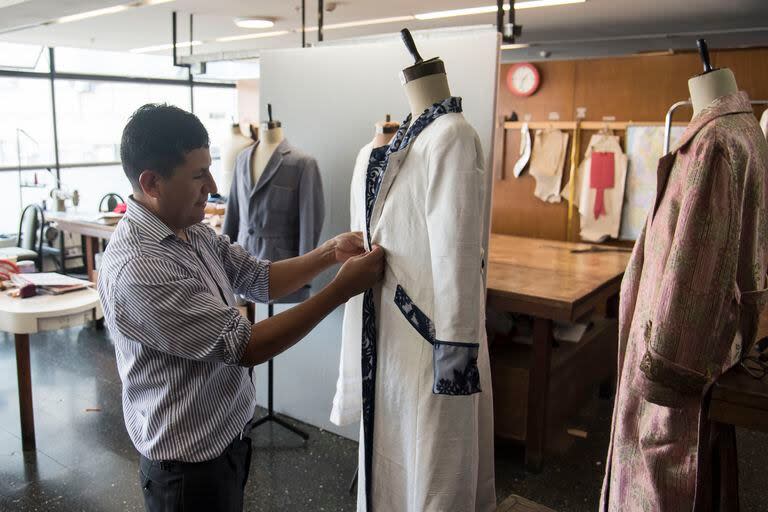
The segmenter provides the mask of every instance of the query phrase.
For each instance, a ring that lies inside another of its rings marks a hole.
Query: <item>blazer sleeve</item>
[[[325,211],[323,188],[317,161],[313,158],[306,158],[299,185],[300,210],[299,215],[299,255],[306,254],[317,247],[324,221]]]
[[[236,166],[229,193],[222,229],[222,234],[227,235],[232,243],[236,242],[239,228],[239,207],[238,192],[239,182],[237,168]]]
[[[481,338],[480,306],[486,300],[482,295],[482,272],[483,208],[484,169],[478,164],[481,160],[473,131],[469,127],[455,126],[450,128],[431,149],[428,165],[428,185],[426,197],[426,221],[431,255],[432,277],[435,298],[433,318],[436,339],[445,342],[478,343]]]
[[[634,383],[636,388],[649,402],[668,407],[681,407],[686,396],[700,396],[718,373],[723,364],[736,331],[735,284],[738,259],[739,233],[733,233],[738,213],[730,166],[718,144],[694,140],[684,182],[677,217],[670,220],[673,225],[661,227],[669,230],[672,240],[668,257],[660,274],[659,295],[653,303],[644,331],[646,350]],[[654,222],[664,222],[665,217],[657,217]],[[717,358],[724,359],[718,365]]]

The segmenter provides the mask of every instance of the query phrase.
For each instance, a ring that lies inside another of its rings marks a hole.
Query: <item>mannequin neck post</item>
[[[693,113],[694,117],[711,103],[717,99],[738,92],[738,87],[734,75],[730,69],[725,68],[715,70],[705,74],[694,77],[688,80],[688,85],[693,108]]]

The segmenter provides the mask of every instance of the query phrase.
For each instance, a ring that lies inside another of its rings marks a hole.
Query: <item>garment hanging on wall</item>
[[[568,134],[559,130],[537,130],[531,154],[529,172],[536,179],[535,196],[546,202],[559,203],[563,170],[568,144]]]
[[[521,137],[519,158],[515,163],[513,169],[513,175],[517,178],[522,174],[531,157],[531,140],[530,131],[527,123],[524,123],[521,128]]]
[[[760,126],[766,138],[768,139],[768,107],[762,114],[760,120]]]
[[[581,227],[580,235],[583,240],[598,242],[610,238],[618,238],[620,226],[627,166],[627,157],[623,153],[617,136],[599,133],[592,136],[583,161],[580,165],[576,175],[574,204],[579,208]],[[568,183],[561,192],[563,199],[568,197]],[[606,170],[605,164],[613,158],[613,174],[610,173],[610,164]],[[593,168],[593,153],[599,153],[594,160]]]
[[[258,143],[247,148],[238,155],[222,232],[259,259],[277,261],[305,254],[316,247],[324,221],[325,209],[322,182],[316,160],[300,151],[284,140],[276,147],[255,187],[250,170],[253,153]],[[309,285],[275,302],[282,303],[294,303],[302,301],[309,297]]]
[[[620,235],[621,240],[636,240],[644,225],[655,196],[658,160],[663,156],[664,126],[649,126],[635,125],[627,127],[626,136],[626,145],[628,164],[624,200],[622,211]],[[670,140],[671,147],[674,147],[677,141],[684,131],[684,127],[672,126]]]
[[[715,463],[711,441],[718,438],[722,446],[735,448],[732,429],[708,421],[706,396],[714,380],[748,352],[755,339],[759,314],[768,299],[765,274],[768,267],[768,217],[768,146],[758,126],[745,92],[718,98],[693,119],[680,140],[678,147],[659,161],[657,191],[653,210],[636,244],[622,284],[619,320],[619,383],[615,401],[611,437],[600,511],[692,511],[731,510],[737,499],[735,457],[732,451],[718,452],[724,458]],[[713,466],[719,466],[721,481],[714,481]],[[711,502],[719,493],[720,503]]]
[[[462,115],[460,98],[450,98],[424,112],[413,124],[408,117],[388,147],[361,149],[352,182],[352,227],[364,226],[368,245],[379,244],[386,250],[387,266],[383,282],[362,297],[363,307],[348,303],[345,313],[340,376],[331,420],[344,422],[362,419],[359,458],[358,511],[366,511],[367,478],[370,482],[372,511],[495,511],[492,396],[484,320],[485,299],[483,242],[485,199],[485,170],[478,136]],[[360,383],[351,383],[345,364],[362,349]],[[356,389],[362,389],[361,408],[350,394]]]

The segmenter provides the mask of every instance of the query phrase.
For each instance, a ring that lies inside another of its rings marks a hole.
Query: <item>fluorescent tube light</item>
[[[323,31],[328,30],[348,28],[383,24],[392,23],[396,23],[415,20],[414,16],[406,15],[405,16],[371,19],[331,24],[323,24]],[[318,30],[318,26],[312,26],[305,29],[308,32],[314,32]]]
[[[156,5],[172,2],[176,0],[141,0],[133,2],[94,10],[93,10],[71,15],[64,16],[45,23],[43,24],[60,24],[78,21],[95,17],[112,14],[125,11],[132,8]]]
[[[511,50],[527,48],[531,45],[528,44],[505,44],[507,45],[502,45],[501,48],[503,50]]]
[[[131,53],[146,53],[158,51],[169,50],[173,48],[173,44],[164,44],[132,49],[128,51]],[[203,44],[203,42],[195,40],[191,42],[180,42],[176,44],[176,48],[186,48]]]
[[[214,40],[216,42],[227,42],[244,40],[265,38],[274,37],[285,35],[291,33],[290,31],[286,30],[281,31],[265,32],[261,33],[247,34],[236,36],[221,37]]]
[[[420,20],[428,20],[473,15],[496,13],[498,8],[494,5],[451,10],[422,13],[414,15],[415,19]],[[524,1],[516,1],[515,6],[516,10],[523,9],[547,7],[583,3],[587,0],[528,0]],[[509,5],[505,3],[503,10],[509,11]]]
[[[243,18],[235,18],[235,25],[241,28],[252,29],[259,29],[270,28],[274,26],[274,21],[264,18],[247,17]]]

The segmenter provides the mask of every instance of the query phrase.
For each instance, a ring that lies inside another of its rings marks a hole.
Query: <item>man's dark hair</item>
[[[139,177],[144,170],[151,170],[167,178],[173,175],[173,169],[184,162],[186,153],[199,148],[209,147],[209,137],[206,129],[196,116],[177,107],[165,104],[146,104],[135,111],[124,128],[122,135],[120,153],[123,168],[126,175],[135,189],[140,189]]]

